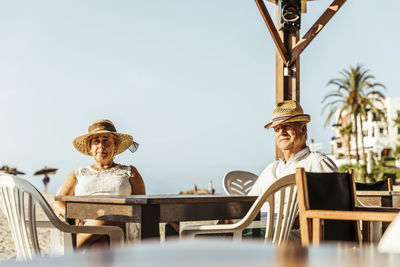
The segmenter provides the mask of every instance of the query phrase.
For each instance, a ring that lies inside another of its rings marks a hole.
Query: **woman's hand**
[[[52,206],[53,210],[56,214],[58,216],[62,218],[65,218],[65,204],[63,202],[57,201],[58,202],[54,202]]]

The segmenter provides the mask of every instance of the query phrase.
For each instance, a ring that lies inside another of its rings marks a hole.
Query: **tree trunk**
[[[358,132],[357,119],[357,115],[355,114],[353,114],[354,118],[355,128],[355,138],[356,154],[356,163],[359,164],[360,157],[359,156],[358,138]]]
[[[361,136],[361,143],[362,147],[363,159],[364,164],[367,164],[367,156],[365,151],[364,138],[363,123],[362,118],[360,115],[360,120]]]
[[[351,133],[348,133],[348,152],[349,160],[349,164],[351,164]]]

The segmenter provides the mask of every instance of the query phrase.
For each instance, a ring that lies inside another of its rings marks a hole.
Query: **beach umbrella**
[[[16,169],[18,168],[11,168],[7,171],[5,171],[6,173],[16,175],[20,175],[18,174],[24,175],[25,173],[18,170]]]
[[[47,176],[50,174],[55,174],[58,169],[56,168],[50,168],[45,166],[44,168],[35,172],[34,175],[44,175],[44,178],[42,179],[44,186],[44,192],[47,192],[47,185],[50,181],[50,178]]]
[[[42,169],[35,172],[34,175],[40,175],[55,174],[58,169],[56,168],[51,168],[46,167],[42,168]]]
[[[9,169],[9,167],[7,165],[3,165],[0,169],[2,171],[7,172],[5,171]]]
[[[5,173],[16,175],[20,174],[22,175],[26,174],[25,173],[18,170],[16,169],[18,168],[10,168],[9,166],[5,165],[3,165],[0,169],[2,171]]]

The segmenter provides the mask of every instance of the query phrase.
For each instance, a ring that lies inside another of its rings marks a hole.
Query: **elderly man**
[[[292,100],[287,100],[276,104],[272,116],[272,121],[265,126],[266,130],[273,128],[275,133],[275,138],[277,145],[283,153],[282,158],[272,163],[266,167],[257,180],[248,195],[260,195],[273,183],[277,180],[287,175],[295,173],[296,167],[302,167],[309,172],[337,172],[337,168],[334,162],[326,156],[317,152],[311,152],[309,148],[306,144],[307,136],[307,124],[310,120],[310,116],[304,113],[300,104]]]
[[[310,116],[304,113],[300,104],[292,100],[287,100],[276,104],[272,116],[272,121],[265,126],[266,129],[274,129],[276,142],[283,154],[281,158],[268,165],[263,171],[251,189],[248,195],[260,195],[272,185],[277,180],[287,175],[295,173],[296,167],[302,167],[309,172],[337,172],[337,168],[334,162],[326,156],[317,152],[312,152],[306,144],[307,136],[307,124],[310,120]],[[300,230],[292,230],[289,236],[289,242],[300,243]],[[261,209],[261,220],[266,219],[268,208],[267,203]],[[276,206],[276,212],[280,208]],[[297,222],[294,228],[298,228]]]

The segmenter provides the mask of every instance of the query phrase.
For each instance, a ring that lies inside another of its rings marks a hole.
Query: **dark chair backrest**
[[[348,173],[311,173],[307,172],[306,175],[308,195],[308,208],[318,210],[354,210],[355,201],[354,186],[352,175]],[[324,223],[324,228],[323,239],[326,241],[358,241],[357,223],[353,221],[340,221],[326,220]]]
[[[391,178],[387,178],[387,179],[373,183],[355,183],[356,189],[358,191],[391,191],[393,186],[393,183]]]

